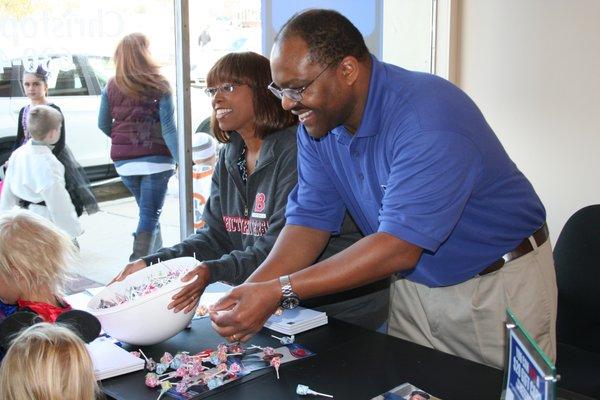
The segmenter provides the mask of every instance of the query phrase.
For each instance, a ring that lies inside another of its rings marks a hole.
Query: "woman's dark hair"
[[[363,60],[369,56],[369,51],[359,30],[344,16],[337,11],[324,9],[310,9],[298,13],[291,17],[284,25],[276,37],[275,42],[283,41],[291,37],[298,37],[306,43],[309,50],[310,61],[323,65],[338,61],[349,55],[359,60]]]
[[[269,61],[266,57],[253,52],[241,52],[239,53],[229,53],[218,60],[208,73],[206,81],[209,87],[216,86],[224,83],[241,84],[247,85],[251,88],[254,113],[255,133],[256,137],[261,139],[274,132],[296,124],[296,119],[290,112],[283,109],[279,100],[267,89],[272,80]],[[226,143],[230,141],[229,132],[220,130],[214,110],[211,119],[211,125],[214,136],[220,143]]]
[[[38,64],[35,70],[24,70],[23,75],[30,74],[30,75],[34,75],[45,83],[47,84],[50,73],[40,64]]]
[[[27,75],[32,75],[43,82],[46,86],[45,91],[45,96],[49,95],[48,94],[48,79],[50,75],[50,72],[45,69],[42,64],[38,64],[35,70],[29,70],[25,69],[22,74],[23,78]]]

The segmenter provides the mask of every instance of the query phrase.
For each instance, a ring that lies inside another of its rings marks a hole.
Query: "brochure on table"
[[[507,308],[507,349],[506,354],[507,358],[502,397],[503,400],[556,400],[556,388],[557,376],[555,366],[535,341],[524,328],[511,310]]]
[[[301,307],[297,307],[290,310],[285,310],[279,315],[274,315],[269,318],[265,324],[266,328],[288,335],[294,335],[328,323],[327,313]]]
[[[241,368],[236,374],[228,374],[219,380],[218,386],[212,386],[210,380],[195,385],[183,393],[178,392],[176,388],[176,381],[171,382],[175,386],[166,392],[166,397],[181,400],[202,399],[211,396],[224,390],[234,385],[244,383],[265,373],[269,373],[274,370],[269,361],[274,357],[279,357],[281,365],[315,355],[315,353],[296,343],[293,343],[272,349],[273,353],[269,356],[264,352],[265,348],[254,348],[251,346],[245,350],[243,355],[236,355],[229,357],[226,362],[231,367],[232,362],[238,364]],[[215,365],[215,367],[204,372],[210,375],[213,370],[217,369]],[[284,374],[283,370],[276,374]]]
[[[436,397],[409,383],[405,383],[371,399],[372,400],[441,400],[440,398]]]

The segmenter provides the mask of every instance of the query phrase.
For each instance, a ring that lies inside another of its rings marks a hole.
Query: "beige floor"
[[[78,239],[80,244],[80,265],[76,267],[76,272],[89,279],[104,284],[108,283],[126,264],[131,251],[133,240],[132,234],[137,226],[138,210],[134,197],[100,203],[100,211],[92,216],[85,215],[80,218],[86,232]],[[179,242],[179,211],[178,198],[168,194],[161,217],[161,226],[164,245],[171,245]]]

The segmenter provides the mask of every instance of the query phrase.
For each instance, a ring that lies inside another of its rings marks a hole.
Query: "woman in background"
[[[139,210],[139,220],[134,237],[133,250],[129,260],[135,260],[148,254],[161,247],[162,243],[159,221],[167,189],[167,183],[173,173],[177,156],[177,136],[174,121],[174,112],[171,88],[167,80],[159,71],[159,66],[151,57],[148,40],[142,33],[133,33],[124,37],[117,46],[114,56],[116,74],[109,81],[102,93],[98,124],[99,128],[112,139],[111,156],[114,162],[116,170],[125,185],[135,197]]]

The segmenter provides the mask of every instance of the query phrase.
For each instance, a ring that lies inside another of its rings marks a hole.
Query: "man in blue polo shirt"
[[[271,66],[274,81],[269,87],[282,101],[282,106],[299,116],[298,145],[298,185],[288,198],[286,225],[268,258],[253,275],[214,307],[221,312],[212,316],[215,328],[226,337],[245,340],[258,330],[280,301],[289,308],[297,297],[305,299],[358,286],[392,275],[397,278],[391,289],[390,334],[492,366],[503,366],[505,306],[510,306],[550,357],[555,358],[556,283],[543,206],[530,183],[512,162],[474,102],[456,86],[434,75],[412,72],[377,60],[370,55],[358,30],[343,15],[331,10],[310,10],[294,16],[280,31],[272,52]],[[311,266],[331,234],[338,231],[346,208],[366,237],[334,257]]]

